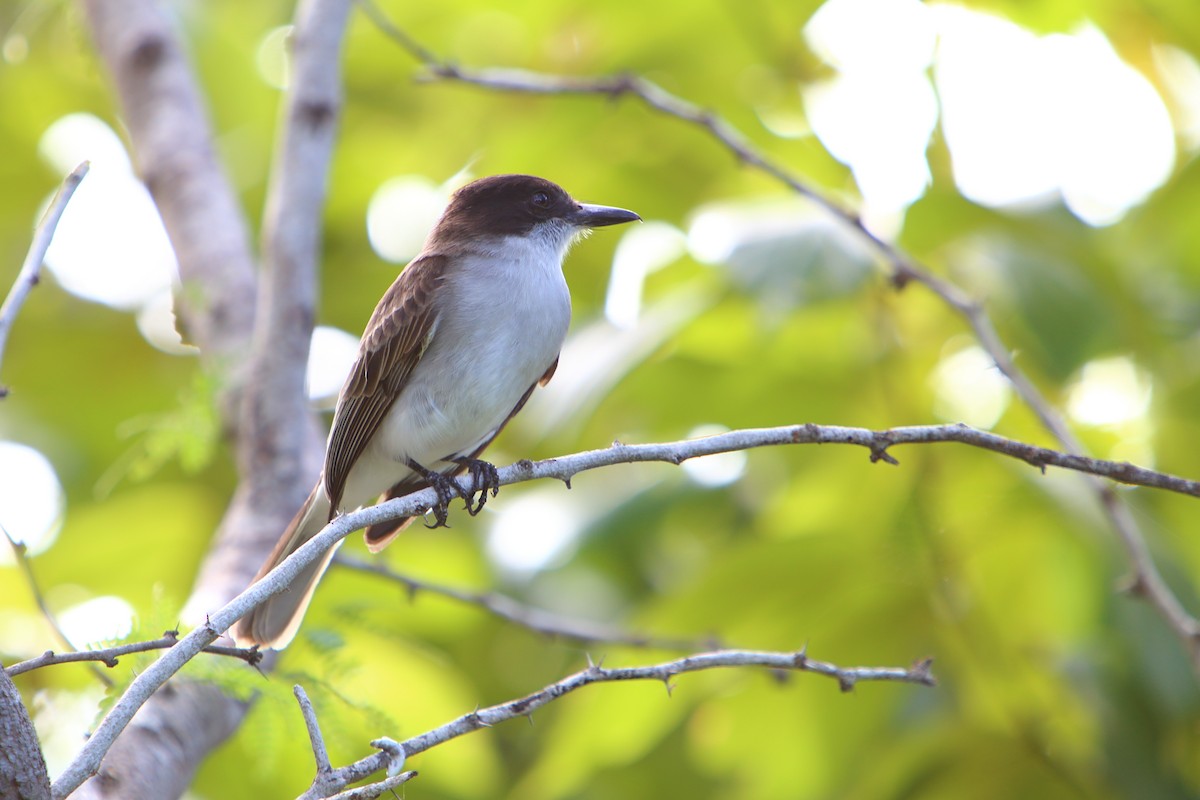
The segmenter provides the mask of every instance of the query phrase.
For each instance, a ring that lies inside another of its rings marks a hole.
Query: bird
[[[458,188],[428,236],[420,253],[403,269],[377,305],[364,330],[355,360],[336,403],[321,476],[254,579],[259,580],[342,513],[432,486],[438,493],[434,526],[446,524],[446,504],[458,493],[473,516],[484,506],[487,488],[497,492],[496,469],[478,457],[523,406],[536,388],[551,381],[570,322],[571,300],[562,265],[570,246],[593,229],[641,220],[639,214],[622,208],[580,203],[553,181],[531,175],[507,174],[481,178]],[[294,639],[317,585],[333,557],[335,546],[297,576],[290,587],[243,616],[229,632],[239,646],[282,649]],[[369,551],[379,552],[412,521],[412,517],[367,528],[364,535]],[[454,478],[469,469],[480,495],[474,505]]]

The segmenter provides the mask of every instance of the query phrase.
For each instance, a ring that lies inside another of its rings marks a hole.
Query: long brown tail
[[[282,649],[294,638],[314,591],[336,550],[336,545],[320,559],[301,572],[286,591],[273,597],[237,622],[230,631],[238,646],[246,647],[256,644],[263,648]],[[329,502],[322,487],[319,483],[291,522],[254,580],[259,580],[323,529],[327,523],[330,515]]]

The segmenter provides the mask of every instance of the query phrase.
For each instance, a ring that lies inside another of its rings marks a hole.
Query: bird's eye
[[[531,202],[535,207],[542,208],[547,208],[550,204],[550,198],[548,194],[544,192],[537,192],[531,198]]]

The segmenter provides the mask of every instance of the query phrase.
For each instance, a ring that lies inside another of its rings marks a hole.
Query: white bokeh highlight
[[[686,252],[686,236],[676,227],[664,222],[651,221],[628,228],[621,237],[615,250],[605,302],[605,315],[609,322],[619,329],[632,329],[641,315],[644,283],[648,276],[679,259]]]
[[[930,178],[925,151],[939,114],[958,191],[980,205],[1015,211],[1035,210],[1060,201],[1079,219],[1092,226],[1113,225],[1168,179],[1175,165],[1175,130],[1168,107],[1151,81],[1121,58],[1103,32],[1087,23],[1070,33],[1040,35],[998,16],[950,4],[923,4],[914,0],[827,0],[802,31],[810,49],[835,70],[831,77],[802,87],[805,109],[813,130],[833,157],[850,167],[863,198],[864,215],[889,221],[923,195]],[[1196,98],[1200,67],[1182,51],[1159,47],[1154,63],[1175,107],[1182,143],[1189,148],[1200,146],[1200,103]],[[933,64],[934,85],[926,73]]]
[[[46,266],[63,288],[77,296],[123,310],[135,310],[173,285],[177,274],[177,263],[165,230],[149,192],[135,174],[120,139],[106,123],[91,114],[77,113],[60,118],[46,129],[39,144],[40,155],[57,171],[65,174],[87,159],[92,167],[65,210],[46,256]]]
[[[959,192],[973,201],[990,207],[1037,208],[1060,198],[1079,219],[1094,226],[1114,224],[1169,177],[1175,160],[1174,133],[1167,108],[1151,82],[1121,59],[1103,33],[1088,24],[1073,33],[1040,36],[1000,17],[949,5],[932,6],[940,36],[934,76],[942,106],[942,123]]]
[[[1152,385],[1149,377],[1128,357],[1119,356],[1091,361],[1086,364],[1069,390],[1067,408],[1071,417],[1079,423],[1096,426],[1118,425],[1142,419],[1148,413],[1152,396]]]
[[[684,472],[692,481],[706,488],[716,488],[734,483],[744,475],[747,462],[747,455],[743,450],[714,454],[686,460],[681,465]],[[708,424],[694,427],[685,438],[691,439],[702,438],[729,432],[727,427],[715,424]]]
[[[327,326],[318,326],[313,331],[306,374],[306,383],[309,399],[321,405],[332,404],[340,391],[353,364],[358,352],[359,338],[342,330]]]
[[[268,85],[275,89],[284,90],[288,88],[290,76],[290,60],[289,45],[293,30],[293,25],[283,25],[270,30],[261,37],[255,56],[255,65],[261,79]]]
[[[925,153],[938,118],[937,100],[926,72],[935,52],[936,34],[927,6],[915,0],[829,0],[815,13],[804,29],[804,37],[812,50],[837,70],[831,78],[805,86],[802,93],[810,124],[823,145],[837,159],[850,167],[863,198],[865,213],[882,217],[901,211],[921,197],[931,179]]]
[[[135,615],[133,607],[125,600],[116,596],[106,595],[91,598],[61,610],[56,616],[60,629],[69,641],[78,647],[93,643],[105,642],[122,639],[132,631]]]
[[[0,441],[0,525],[13,540],[26,546],[27,555],[35,555],[46,550],[54,541],[61,526],[65,505],[65,495],[57,474],[50,462],[40,451],[26,445],[10,441]],[[11,548],[0,538],[0,565],[12,564],[14,558]]]
[[[1001,374],[992,357],[977,345],[960,346],[952,350],[939,361],[930,378],[930,383],[934,393],[934,411],[940,418],[987,430],[993,428],[1009,405],[1012,392],[1008,380]]]
[[[381,258],[394,263],[406,263],[419,253],[426,238],[448,203],[450,192],[446,185],[439,185],[418,174],[390,178],[379,187],[369,201],[366,220],[368,239],[373,249]]]
[[[582,535],[587,519],[574,498],[556,486],[551,488],[535,488],[502,504],[492,506],[497,512],[488,532],[485,547],[486,555],[497,568],[513,577],[528,577],[540,571],[563,565],[573,553]]]
[[[199,353],[199,349],[184,342],[179,333],[174,308],[174,294],[168,287],[147,300],[137,312],[136,317],[137,328],[145,340],[157,349],[172,355],[195,355]]]

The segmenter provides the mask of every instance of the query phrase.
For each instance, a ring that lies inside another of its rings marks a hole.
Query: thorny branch
[[[178,631],[165,631],[163,636],[158,639],[129,643],[112,647],[62,653],[47,651],[41,655],[6,667],[5,671],[12,677],[44,667],[59,664],[85,662],[99,662],[110,668],[114,668],[118,665],[120,657],[132,654],[167,649],[175,646],[179,642]],[[263,655],[256,647],[247,648],[210,645],[203,648],[202,652],[236,658],[244,661],[254,667],[261,662]]]
[[[800,444],[856,444],[870,449],[872,461],[897,461],[886,454],[888,448],[899,444],[942,441],[989,442],[988,448],[1028,462],[1031,451],[1043,462],[1098,474],[1118,473],[1131,480],[1143,479],[1166,486],[1190,486],[1189,494],[1200,493],[1193,481],[1103,460],[1070,456],[957,425],[900,428],[884,431],[810,424],[773,428],[740,430],[703,438],[663,444],[628,445],[617,443],[607,448],[535,462],[525,460],[498,470],[500,486],[542,478],[554,478],[567,482],[581,472],[615,464],[654,461],[678,464],[690,458],[764,446]],[[428,489],[339,516],[272,571],[211,615],[207,623],[192,631],[138,677],[100,723],[74,763],[60,777],[54,786],[55,797],[65,797],[83,780],[97,770],[108,747],[142,704],[188,661],[241,617],[270,597],[286,590],[300,572],[350,533],[367,526],[422,513],[438,501],[434,489]],[[465,492],[473,492],[477,488],[469,475],[460,481]]]
[[[684,673],[727,667],[762,667],[782,672],[807,671],[835,678],[843,692],[851,691],[860,681],[895,681],[928,686],[937,685],[931,671],[932,662],[929,658],[918,661],[908,668],[842,667],[811,659],[803,649],[792,653],[739,650],[723,650],[696,654],[654,665],[610,668],[591,663],[587,668],[557,681],[532,694],[469,713],[431,730],[400,742],[385,738],[371,742],[381,751],[333,772],[345,774],[345,785],[381,770],[397,771],[408,758],[458,737],[514,719],[531,717],[532,713],[576,690],[593,684],[634,680],[662,681],[669,695],[674,687],[673,678]],[[325,796],[318,794],[305,794],[304,798]]]
[[[951,282],[939,276],[870,229],[859,214],[847,209],[754,147],[747,137],[718,115],[674,95],[653,82],[636,75],[578,77],[542,74],[523,70],[492,68],[473,69],[461,67],[428,49],[390,22],[370,0],[357,0],[375,24],[428,70],[424,80],[464,83],[496,91],[539,94],[584,94],[613,98],[630,96],[654,110],[701,128],[743,163],[768,175],[794,192],[812,201],[861,237],[888,265],[891,281],[898,290],[913,281],[926,287],[964,319],[979,342],[1022,399],[1070,456],[1084,457],[1085,450],[1060,413],[1015,363],[982,304]],[[1200,620],[1187,611],[1160,575],[1143,536],[1128,508],[1109,486],[1095,480],[1089,482],[1124,549],[1133,575],[1128,585],[1152,605],[1183,644],[1196,674],[1200,677]]]
[[[479,607],[498,617],[542,635],[595,643],[608,643],[679,651],[720,648],[720,642],[713,638],[687,640],[627,632],[607,624],[567,618],[557,614],[526,605],[507,596],[493,592],[471,592],[417,579],[394,571],[379,559],[367,561],[340,553],[334,557],[334,564],[361,572],[375,575],[401,585],[411,597],[422,592],[434,594]]]
[[[34,601],[47,624],[64,647],[71,652],[75,652],[76,648],[64,631],[45,599],[27,556],[25,543],[16,541],[1,524],[0,530],[9,543],[17,563],[33,597]],[[97,667],[93,666],[92,671],[101,682],[107,686],[113,686],[112,680]],[[14,673],[9,668],[5,668],[11,677]]]
[[[333,794],[372,773],[361,773],[352,767],[332,768],[315,710],[302,686],[294,685],[293,690],[305,721],[316,764],[316,774],[310,788],[301,796],[301,800],[331,797],[335,800],[367,800],[381,796],[415,777],[416,771],[398,772],[403,765],[402,754],[389,764],[389,777],[383,781],[337,794]]]

